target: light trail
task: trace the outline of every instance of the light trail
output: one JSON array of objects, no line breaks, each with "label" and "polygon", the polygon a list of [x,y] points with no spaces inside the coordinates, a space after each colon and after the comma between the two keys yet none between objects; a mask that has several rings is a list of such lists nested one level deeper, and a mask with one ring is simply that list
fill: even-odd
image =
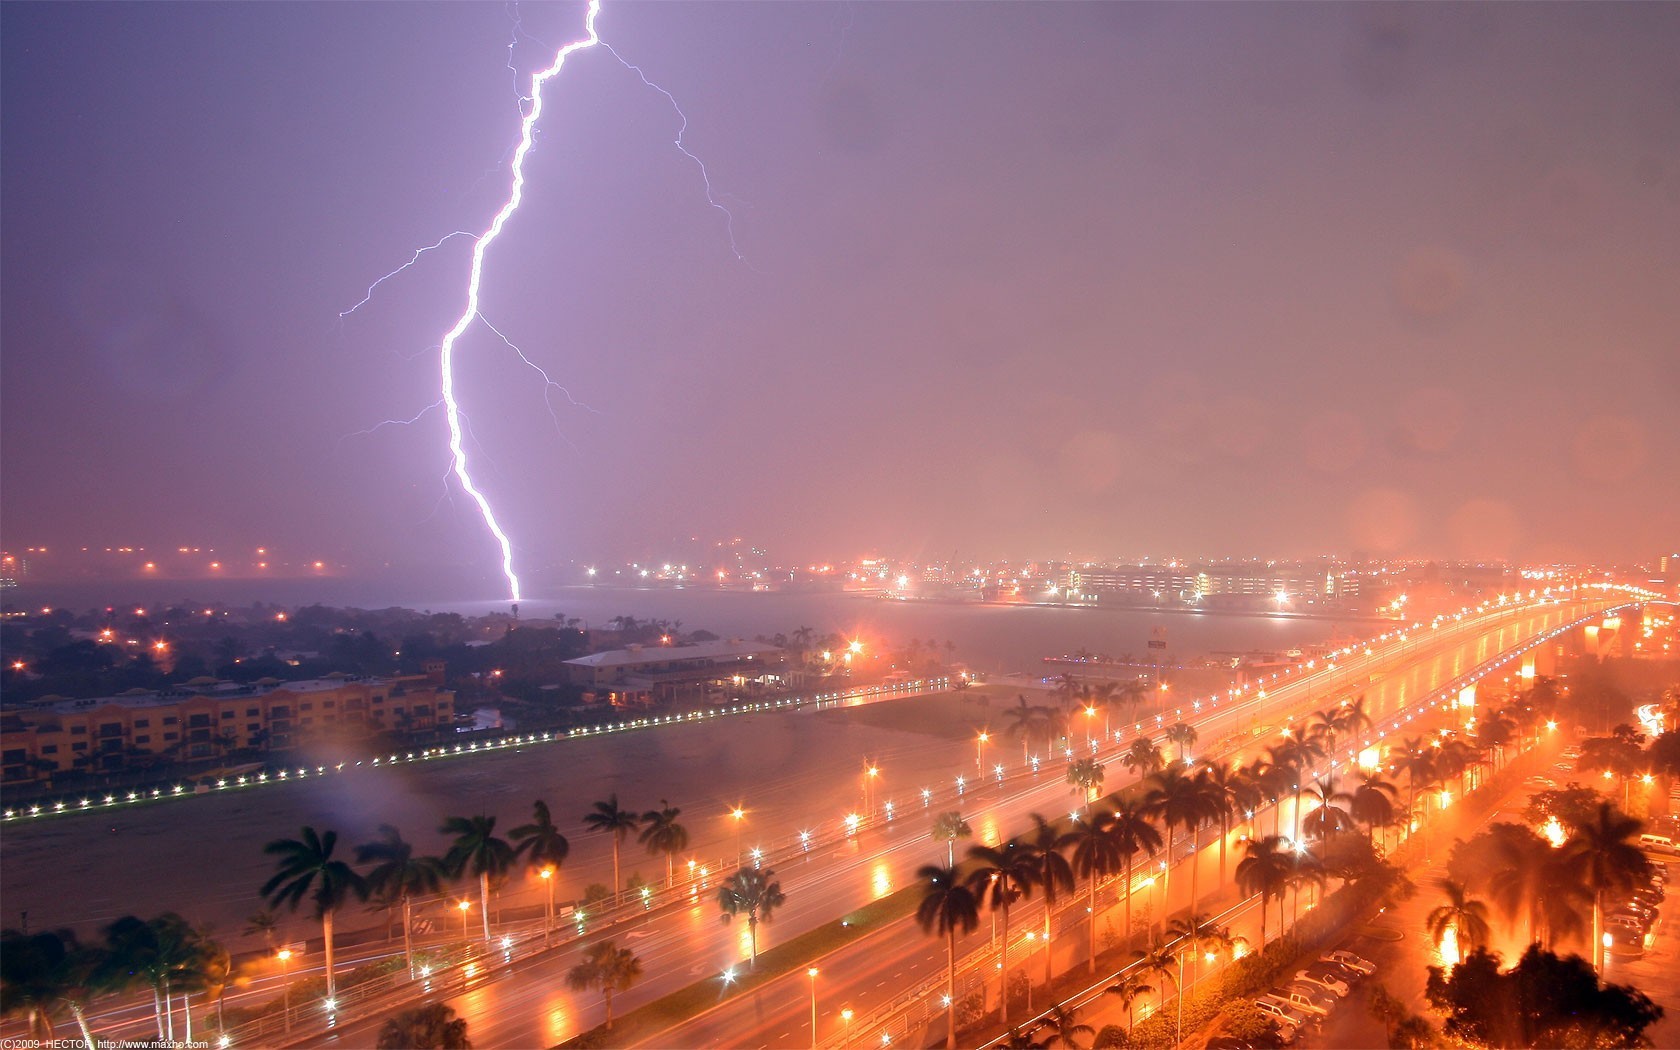
[{"label": "light trail", "polygon": [[510,600],[517,603],[521,597],[519,578],[514,570],[511,541],[497,520],[488,500],[472,481],[464,446],[460,411],[456,400],[453,361],[455,343],[478,315],[484,258],[489,247],[497,238],[522,201],[525,178],[523,164],[534,142],[535,126],[543,111],[542,87],[562,70],[567,59],[574,53],[601,43],[595,27],[601,0],[590,0],[585,21],[585,37],[562,46],[549,66],[532,74],[528,109],[522,118],[520,139],[511,162],[512,179],[508,198],[487,229],[474,243],[465,310],[442,340],[440,351],[441,390],[448,427],[453,470],[463,489],[474,499],[487,526],[500,547],[502,571],[509,585]]}]

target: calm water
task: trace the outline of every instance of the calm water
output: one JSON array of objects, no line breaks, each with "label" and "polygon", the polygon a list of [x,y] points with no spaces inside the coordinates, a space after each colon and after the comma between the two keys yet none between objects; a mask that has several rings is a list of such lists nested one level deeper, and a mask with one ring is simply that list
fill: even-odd
[{"label": "calm water", "polygon": [[[1218,652],[1288,649],[1347,636],[1379,633],[1381,627],[1368,623],[1282,617],[932,602],[904,602],[844,594],[574,587],[520,603],[520,618],[536,623],[561,614],[598,626],[619,615],[680,621],[684,629],[703,628],[726,637],[790,634],[802,625],[824,633],[903,640],[912,637],[956,645],[956,659],[991,673],[1039,669],[1042,656],[1071,653],[1078,649],[1147,661],[1152,628],[1165,628],[1171,658],[1178,660]],[[81,610],[105,605],[168,602],[247,604],[257,601],[293,606],[315,603],[370,608],[397,606],[475,615],[508,610],[506,600],[474,600],[428,593],[425,584],[391,585],[345,580],[150,582],[113,584],[26,585],[6,593],[7,603],[24,607],[51,604]]]}]

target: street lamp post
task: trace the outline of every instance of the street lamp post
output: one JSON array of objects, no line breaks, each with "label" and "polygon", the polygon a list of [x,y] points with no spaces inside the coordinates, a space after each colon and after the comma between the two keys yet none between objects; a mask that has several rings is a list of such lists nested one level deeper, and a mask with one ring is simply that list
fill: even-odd
[{"label": "street lamp post", "polygon": [[285,1031],[289,1032],[291,1028],[290,1001],[290,991],[288,967],[289,960],[292,955],[291,950],[282,948],[277,952],[277,956],[281,963],[283,987],[283,1026]]},{"label": "street lamp post", "polygon": [[742,851],[741,832],[744,815],[744,809],[739,805],[730,812],[734,821],[737,857],[736,863],[739,868],[741,863]]},{"label": "street lamp post", "polygon": [[989,734],[985,731],[981,731],[976,738],[976,758],[977,780],[983,779],[984,774],[982,752],[983,747],[989,740]]},{"label": "street lamp post", "polygon": [[551,931],[553,926],[554,904],[554,881],[555,869],[551,866],[547,866],[540,870],[540,875],[544,882],[546,887],[547,902],[545,924],[545,946],[549,943]]},{"label": "street lamp post", "polygon": [[811,997],[811,1021],[812,1031],[811,1040],[812,1050],[816,1050],[818,1044],[817,1023],[817,999],[815,985],[815,981],[819,971],[817,967],[811,967],[806,971],[810,979]]},{"label": "street lamp post", "polygon": [[468,929],[468,914],[471,905],[469,900],[463,899],[458,902],[457,906],[461,914],[463,925],[463,937],[470,942],[471,938]]},{"label": "street lamp post", "polygon": [[852,1008],[848,1006],[842,1009],[841,1016],[845,1027],[844,1029],[843,1046],[845,1050],[849,1050],[850,1044],[850,1025],[855,1013]]}]

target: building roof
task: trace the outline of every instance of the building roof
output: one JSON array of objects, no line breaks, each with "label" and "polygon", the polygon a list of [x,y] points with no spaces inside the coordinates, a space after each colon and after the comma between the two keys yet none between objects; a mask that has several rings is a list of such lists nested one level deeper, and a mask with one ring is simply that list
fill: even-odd
[{"label": "building roof", "polygon": [[349,684],[360,683],[372,686],[422,682],[424,676],[362,677],[344,675],[336,679],[315,679],[284,682],[267,677],[249,685],[230,682],[216,682],[213,688],[194,688],[191,683],[162,690],[131,689],[117,696],[74,699],[59,697],[42,697],[29,706],[36,708],[46,708],[58,713],[86,712],[107,705],[131,708],[171,706],[197,699],[216,701],[244,700],[280,692],[297,694],[322,692],[340,689]]},{"label": "building roof", "polygon": [[566,661],[570,665],[599,668],[614,667],[631,667],[716,659],[739,659],[781,653],[782,649],[774,645],[736,640],[727,640],[682,646],[631,647],[623,649],[609,650]]}]

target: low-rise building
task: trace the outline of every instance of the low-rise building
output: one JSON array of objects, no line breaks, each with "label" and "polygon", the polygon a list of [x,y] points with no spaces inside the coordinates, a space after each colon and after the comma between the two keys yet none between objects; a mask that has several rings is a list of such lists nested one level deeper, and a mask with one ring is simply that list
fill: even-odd
[{"label": "low-rise building", "polygon": [[682,646],[629,646],[566,661],[568,682],[615,706],[646,705],[694,700],[715,700],[797,686],[799,674],[785,649],[763,643],[729,640]]},{"label": "low-rise building", "polygon": [[203,681],[162,691],[134,690],[119,696],[84,699],[51,699],[0,711],[0,779],[11,784],[32,782],[70,771],[115,772],[164,760],[202,761],[241,751],[261,753],[288,750],[321,738],[358,739],[389,731],[404,733],[429,731],[454,722],[454,697],[437,674],[378,678],[334,674],[320,679],[289,682],[267,679],[248,684]]}]

